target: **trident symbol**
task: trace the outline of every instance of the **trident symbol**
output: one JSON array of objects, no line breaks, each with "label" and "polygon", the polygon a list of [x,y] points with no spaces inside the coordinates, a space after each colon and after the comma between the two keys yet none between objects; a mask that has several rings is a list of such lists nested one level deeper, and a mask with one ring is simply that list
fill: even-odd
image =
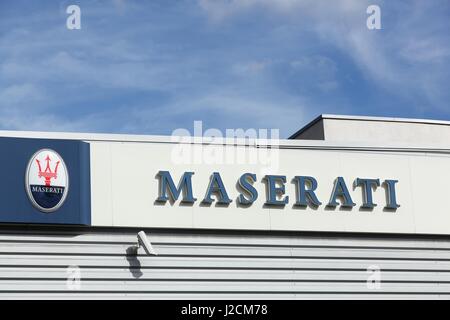
[{"label": "trident symbol", "polygon": [[50,167],[50,162],[51,160],[48,154],[45,159],[47,163],[46,167],[44,171],[42,171],[41,165],[39,160],[37,158],[36,160],[39,170],[38,176],[39,178],[44,177],[45,179],[45,186],[50,186],[51,184],[51,178],[57,178],[57,172],[60,161],[57,161],[55,168],[53,173]]}]

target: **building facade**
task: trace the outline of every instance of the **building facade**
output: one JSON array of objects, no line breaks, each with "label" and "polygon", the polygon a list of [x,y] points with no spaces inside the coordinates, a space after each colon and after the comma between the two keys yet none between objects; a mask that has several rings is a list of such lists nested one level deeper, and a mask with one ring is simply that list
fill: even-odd
[{"label": "building facade", "polygon": [[[102,298],[201,299],[390,298],[450,298],[450,215],[446,202],[450,193],[449,123],[441,121],[333,116],[323,115],[287,140],[229,139],[204,140],[193,137],[173,137],[21,132],[1,132],[0,145],[4,151],[2,162],[4,180],[0,188],[3,197],[0,209],[0,298]],[[148,245],[137,238],[140,231],[145,231]]]}]

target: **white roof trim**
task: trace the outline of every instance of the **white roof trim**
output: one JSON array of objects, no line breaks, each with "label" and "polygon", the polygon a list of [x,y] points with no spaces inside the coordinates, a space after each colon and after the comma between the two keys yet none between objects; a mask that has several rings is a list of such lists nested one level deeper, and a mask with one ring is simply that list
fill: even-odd
[{"label": "white roof trim", "polygon": [[362,116],[341,115],[327,114],[322,114],[321,117],[323,119],[328,119],[351,120],[370,121],[393,122],[414,123],[423,124],[446,125],[450,125],[450,121],[439,120],[423,119],[406,118],[384,117]]},{"label": "white roof trim", "polygon": [[180,137],[172,136],[138,135],[90,133],[54,132],[14,131],[4,131],[0,130],[0,137],[28,138],[45,139],[56,139],[79,140],[90,142],[116,142],[121,143],[125,142],[144,143],[178,143],[216,145],[242,145],[260,147],[270,147],[284,149],[298,149],[339,150],[372,151],[435,153],[446,153],[450,154],[450,142],[447,144],[413,144],[415,145],[400,143],[378,144],[371,142],[340,142],[316,140],[294,140],[282,139],[278,140],[262,139],[235,139],[217,138],[212,144],[208,141],[202,141],[201,137]]}]

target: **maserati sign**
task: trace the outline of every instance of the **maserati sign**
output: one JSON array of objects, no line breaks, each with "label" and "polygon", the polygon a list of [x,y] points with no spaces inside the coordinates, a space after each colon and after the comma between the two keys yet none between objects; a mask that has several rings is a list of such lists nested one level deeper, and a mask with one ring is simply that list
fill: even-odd
[{"label": "maserati sign", "polygon": [[[182,197],[181,202],[192,204],[198,200],[194,196],[192,181],[193,172],[185,172],[176,185],[169,171],[159,171],[157,175],[159,179],[159,195],[156,201],[163,203],[171,200],[175,201]],[[400,206],[397,202],[396,187],[398,180],[373,178],[356,178],[353,183],[353,188],[361,188],[363,195],[363,199],[360,209],[372,210],[377,204],[373,202],[373,191],[382,185],[386,193],[386,200],[384,209],[395,211]],[[295,176],[292,180],[296,188],[296,197],[294,205],[301,207],[312,207],[317,208],[323,204],[315,193],[319,183],[314,176]],[[289,197],[286,193],[285,186],[288,178],[284,175],[266,175],[261,179],[265,183],[266,195],[264,205],[283,207],[289,203]],[[220,205],[225,206],[229,205],[232,201],[219,172],[214,172],[210,178],[205,197],[200,201],[205,205],[209,205],[215,201]],[[251,206],[258,198],[258,192],[254,185],[257,180],[256,173],[244,173],[238,178],[237,185],[240,193],[236,201],[242,206]],[[343,177],[338,176],[335,180],[329,200],[325,206],[333,208],[339,206],[346,209],[356,206]]]},{"label": "maserati sign", "polygon": [[50,149],[41,149],[32,156],[27,167],[25,180],[26,184],[26,190],[31,203],[39,210],[46,213],[54,212],[61,207],[65,200],[69,189],[69,178],[67,169],[63,159],[58,153]]}]

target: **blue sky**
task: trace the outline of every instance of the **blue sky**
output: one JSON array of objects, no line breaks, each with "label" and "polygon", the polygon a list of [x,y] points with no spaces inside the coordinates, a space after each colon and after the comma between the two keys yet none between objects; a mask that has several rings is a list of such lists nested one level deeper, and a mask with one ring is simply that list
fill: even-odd
[{"label": "blue sky", "polygon": [[[450,0],[415,1],[315,0],[271,0],[87,1],[42,1],[1,0],[0,5],[0,129],[52,131],[68,131],[155,134],[169,134],[177,128],[193,129],[193,120],[202,120],[204,128],[279,128],[282,137],[287,137],[320,113],[425,118],[450,120]],[[366,26],[366,7],[375,3],[381,7],[382,30],[368,30]],[[81,30],[67,30],[66,25],[66,7],[75,3],[81,7]]]}]

